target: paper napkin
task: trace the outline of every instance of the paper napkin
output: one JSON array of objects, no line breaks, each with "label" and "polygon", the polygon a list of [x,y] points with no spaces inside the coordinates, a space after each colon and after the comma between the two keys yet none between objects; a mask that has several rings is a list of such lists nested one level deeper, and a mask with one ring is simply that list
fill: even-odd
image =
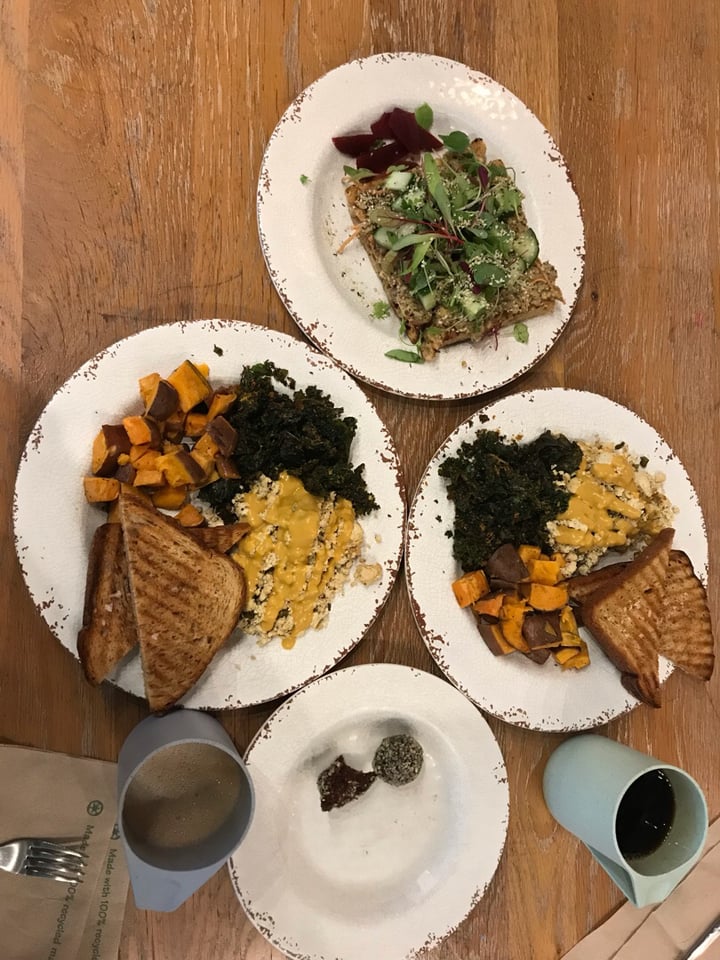
[{"label": "paper napkin", "polygon": [[116,960],[128,889],[128,876],[116,824],[116,764],[9,745],[0,745],[0,841],[24,837],[83,838],[88,859],[84,881],[76,885],[0,872],[0,928],[2,932],[2,955],[10,960]]}]

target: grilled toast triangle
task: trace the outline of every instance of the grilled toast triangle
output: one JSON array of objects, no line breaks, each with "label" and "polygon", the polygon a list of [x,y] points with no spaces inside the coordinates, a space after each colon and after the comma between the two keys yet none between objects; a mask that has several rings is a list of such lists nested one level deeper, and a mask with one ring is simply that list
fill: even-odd
[{"label": "grilled toast triangle", "polygon": [[202,676],[216,653],[235,628],[245,602],[246,586],[244,573],[236,563],[224,555],[199,544],[196,539],[160,513],[143,497],[125,486],[120,494],[120,517],[123,530],[131,593],[141,654],[146,695],[151,709],[158,713],[175,704]]},{"label": "grilled toast triangle", "polygon": [[89,556],[82,627],[78,635],[78,655],[87,679],[94,684],[99,684],[138,643],[121,525],[117,523],[105,523],[98,527],[94,534]]},{"label": "grilled toast triangle", "polygon": [[659,707],[661,702],[658,666],[658,636],[674,530],[667,527],[614,577],[599,587],[585,599],[582,609],[583,622],[609,658],[621,672],[623,685],[637,698],[654,707]]},{"label": "grilled toast triangle", "polygon": [[705,590],[695,574],[689,557],[683,551],[673,550],[670,555],[663,605],[662,621],[657,640],[657,651],[683,671],[705,681],[709,680],[713,672],[715,657],[711,619]]}]

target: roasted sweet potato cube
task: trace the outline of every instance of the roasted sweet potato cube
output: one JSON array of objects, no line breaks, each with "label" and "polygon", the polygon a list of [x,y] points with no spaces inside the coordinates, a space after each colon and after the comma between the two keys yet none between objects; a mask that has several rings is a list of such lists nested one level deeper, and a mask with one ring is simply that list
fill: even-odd
[{"label": "roasted sweet potato cube", "polygon": [[208,420],[212,420],[219,415],[223,414],[229,410],[237,398],[237,394],[229,392],[216,392],[213,396],[208,408]]},{"label": "roasted sweet potato cube", "polygon": [[490,651],[496,656],[506,655],[515,651],[515,648],[507,642],[499,625],[487,623],[478,619],[477,626],[480,634]]},{"label": "roasted sweet potato cube", "polygon": [[120,491],[120,483],[118,479],[97,476],[83,477],[83,484],[86,500],[90,503],[107,503],[117,499]]},{"label": "roasted sweet potato cube", "polygon": [[193,447],[192,452],[197,455],[199,459],[203,459],[207,458],[212,461],[219,452],[217,442],[208,433],[204,433],[196,442]]},{"label": "roasted sweet potato cube", "polygon": [[531,582],[548,585],[555,585],[560,581],[562,565],[554,561],[547,559],[537,559],[528,561],[528,568]]},{"label": "roasted sweet potato cube", "polygon": [[495,550],[488,560],[486,570],[489,578],[511,583],[517,583],[527,580],[529,575],[527,567],[521,558],[516,548],[511,544],[505,544]]},{"label": "roasted sweet potato cube", "polygon": [[206,522],[203,515],[194,504],[186,503],[176,516],[175,519],[181,526],[188,527],[198,527],[204,525]]},{"label": "roasted sweet potato cube", "polygon": [[137,470],[133,485],[137,487],[146,486],[159,487],[163,485],[164,481],[162,472],[158,469],[140,469]]},{"label": "roasted sweet potato cube", "polygon": [[151,449],[149,444],[143,444],[139,445],[134,445],[130,448],[129,457],[129,461],[131,465],[136,466],[142,457]]},{"label": "roasted sweet potato cube", "polygon": [[477,570],[466,573],[452,583],[452,589],[459,606],[464,607],[468,606],[488,594],[490,590],[487,578],[483,570]]},{"label": "roasted sweet potato cube", "polygon": [[193,485],[202,483],[205,479],[205,473],[200,465],[183,447],[173,452],[161,456],[158,461],[158,465],[168,485],[173,486]]},{"label": "roasted sweet potato cube", "polygon": [[179,400],[177,391],[173,385],[166,380],[159,379],[149,394],[146,403],[145,414],[156,421],[164,422],[178,411]]},{"label": "roasted sweet potato cube", "polygon": [[185,422],[185,436],[192,438],[197,438],[203,435],[208,425],[208,415],[203,413],[195,412],[191,412],[187,414]]},{"label": "roasted sweet potato cube", "polygon": [[538,546],[523,544],[518,547],[517,551],[520,558],[525,565],[528,566],[530,560],[540,559],[541,553],[541,548]]},{"label": "roasted sweet potato cube", "polygon": [[522,634],[522,620],[513,618],[511,619],[501,619],[500,624],[503,635],[506,641],[516,649],[522,652],[527,652],[529,647]]},{"label": "roasted sweet potato cube", "polygon": [[147,449],[140,457],[136,459],[133,465],[136,469],[142,469],[146,470],[151,469],[159,469],[157,462],[162,455],[160,451],[152,449]]},{"label": "roasted sweet potato cube", "polygon": [[528,613],[523,622],[523,636],[530,649],[541,649],[560,646],[561,641],[561,633],[558,613]]},{"label": "roasted sweet potato cube", "polygon": [[133,484],[136,474],[136,468],[129,463],[129,461],[123,464],[120,464],[115,472],[114,476],[120,483]]},{"label": "roasted sweet potato cube", "polygon": [[161,434],[158,424],[150,418],[145,416],[131,416],[123,418],[123,425],[132,444],[135,445],[147,445],[153,448],[159,448],[161,444]]},{"label": "roasted sweet potato cube", "polygon": [[185,503],[187,499],[187,487],[182,486],[178,487],[172,487],[165,485],[160,487],[152,493],[152,503],[159,509],[164,509],[173,510],[181,508]]},{"label": "roasted sweet potato cube", "polygon": [[524,654],[527,658],[540,665],[545,664],[551,653],[551,648],[539,648],[537,649],[530,649]]},{"label": "roasted sweet potato cube", "polygon": [[138,381],[140,394],[144,408],[147,411],[150,404],[150,400],[157,387],[161,379],[160,374],[155,371],[143,377]]},{"label": "roasted sweet potato cube", "polygon": [[240,479],[241,475],[237,468],[237,466],[231,458],[218,455],[215,459],[215,466],[220,477],[224,479]]},{"label": "roasted sweet potato cube", "polygon": [[110,477],[115,471],[119,463],[119,457],[124,454],[129,454],[131,442],[123,425],[117,424],[103,424],[93,443],[91,469],[93,474],[100,477]]},{"label": "roasted sweet potato cube", "polygon": [[234,453],[237,442],[237,431],[222,415],[218,415],[213,420],[208,423],[206,432],[215,442],[221,455],[228,457]]},{"label": "roasted sweet potato cube", "polygon": [[567,587],[557,585],[553,586],[537,583],[522,584],[522,593],[527,599],[530,606],[537,610],[548,611],[559,610],[568,603],[568,594]]},{"label": "roasted sweet potato cube", "polygon": [[203,365],[196,365],[189,360],[184,360],[167,378],[168,382],[177,390],[180,409],[186,413],[205,400],[211,395],[212,389],[207,379],[207,367],[203,370]]},{"label": "roasted sweet potato cube", "polygon": [[581,641],[582,645],[575,654],[575,655],[564,661],[561,665],[563,670],[566,669],[582,669],[590,664],[590,660],[588,650],[586,644]]},{"label": "roasted sweet potato cube", "polygon": [[185,423],[186,415],[182,410],[178,409],[165,420],[163,424],[163,432],[164,438],[168,441],[178,443],[182,440],[185,435]]},{"label": "roasted sweet potato cube", "polygon": [[499,619],[501,609],[505,596],[502,592],[484,597],[472,604],[473,612],[479,615],[496,620]]}]

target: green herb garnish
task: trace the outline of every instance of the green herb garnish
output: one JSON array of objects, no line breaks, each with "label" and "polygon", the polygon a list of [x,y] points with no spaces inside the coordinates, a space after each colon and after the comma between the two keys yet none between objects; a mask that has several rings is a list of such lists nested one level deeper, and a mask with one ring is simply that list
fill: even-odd
[{"label": "green herb garnish", "polygon": [[361,180],[371,178],[377,176],[377,174],[367,168],[356,168],[345,164],[343,168],[345,174],[352,179],[360,181]]},{"label": "green herb garnish", "polygon": [[434,117],[433,110],[427,103],[424,103],[415,110],[415,118],[418,124],[426,130],[430,130],[432,126]]},{"label": "green herb garnish", "polygon": [[468,135],[460,131],[454,131],[449,134],[444,136],[440,134],[439,138],[448,149],[455,152],[463,152],[468,149],[470,142]]},{"label": "green herb garnish", "polygon": [[389,304],[385,301],[380,300],[374,303],[372,309],[372,316],[376,319],[382,319],[388,316],[390,312]]},{"label": "green herb garnish", "polygon": [[306,175],[305,174],[301,174],[299,178],[302,185],[306,185],[310,182],[310,178]]},{"label": "green herb garnish", "polygon": [[422,355],[417,351],[412,351],[398,348],[387,351],[385,354],[386,357],[403,362],[415,364],[424,362]]}]

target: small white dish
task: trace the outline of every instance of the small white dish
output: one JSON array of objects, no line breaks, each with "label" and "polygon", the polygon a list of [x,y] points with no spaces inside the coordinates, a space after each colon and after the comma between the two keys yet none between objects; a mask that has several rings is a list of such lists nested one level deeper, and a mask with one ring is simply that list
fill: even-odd
[{"label": "small white dish", "polygon": [[[508,789],[504,758],[483,716],[448,683],[427,673],[394,664],[370,664],[333,672],[298,691],[273,714],[248,748],[245,760],[256,791],[256,814],[242,847],[229,866],[235,891],[256,928],[286,956],[306,960],[404,960],[436,944],[457,927],[482,897],[495,872],[504,846],[508,819]],[[373,754],[384,737],[399,733],[411,734],[423,748],[425,762],[416,780],[399,788],[377,780],[366,793],[342,807],[322,812],[316,777],[340,754],[356,769],[371,770]]]}]

